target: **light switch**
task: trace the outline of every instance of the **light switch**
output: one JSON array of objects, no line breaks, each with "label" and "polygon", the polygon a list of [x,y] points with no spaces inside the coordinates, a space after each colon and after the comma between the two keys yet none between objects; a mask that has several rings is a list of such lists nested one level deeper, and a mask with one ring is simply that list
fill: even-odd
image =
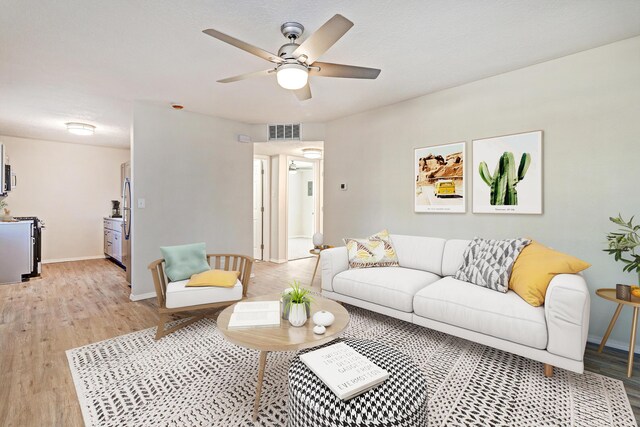
[{"label": "light switch", "polygon": [[140,209],[144,209],[145,207],[145,200],[144,198],[141,198],[137,199],[137,207]]}]

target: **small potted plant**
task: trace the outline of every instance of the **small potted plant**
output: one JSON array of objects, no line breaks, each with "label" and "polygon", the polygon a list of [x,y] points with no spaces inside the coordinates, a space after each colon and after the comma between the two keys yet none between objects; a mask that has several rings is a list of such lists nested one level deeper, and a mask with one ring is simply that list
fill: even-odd
[{"label": "small potted plant", "polygon": [[616,232],[612,232],[607,235],[608,248],[603,250],[614,256],[615,261],[620,261],[624,263],[623,272],[630,272],[634,271],[638,274],[640,283],[640,254],[635,253],[640,244],[640,225],[633,225],[633,215],[628,222],[624,221],[619,213],[619,217],[610,217],[611,221],[620,227]]},{"label": "small potted plant", "polygon": [[307,320],[307,307],[310,303],[312,299],[309,290],[301,287],[298,281],[294,280],[290,285],[290,289],[287,294],[288,300],[287,304],[288,312],[288,319],[291,325],[295,327],[303,326]]},{"label": "small potted plant", "polygon": [[10,221],[13,219],[10,214],[10,212],[7,208],[8,206],[7,202],[3,199],[1,200],[0,201],[0,221]]}]

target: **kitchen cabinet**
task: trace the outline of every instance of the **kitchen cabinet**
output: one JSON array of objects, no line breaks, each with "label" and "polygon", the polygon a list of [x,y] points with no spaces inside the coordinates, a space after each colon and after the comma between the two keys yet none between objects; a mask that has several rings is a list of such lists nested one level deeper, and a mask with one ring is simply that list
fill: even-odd
[{"label": "kitchen cabinet", "polygon": [[105,255],[121,263],[122,263],[122,218],[104,218],[104,251]]}]

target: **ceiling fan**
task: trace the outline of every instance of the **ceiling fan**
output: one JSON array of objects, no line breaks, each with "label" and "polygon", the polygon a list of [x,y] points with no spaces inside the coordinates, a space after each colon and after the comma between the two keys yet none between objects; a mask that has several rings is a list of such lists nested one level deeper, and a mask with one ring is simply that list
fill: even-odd
[{"label": "ceiling fan", "polygon": [[230,36],[213,29],[203,30],[204,33],[264,59],[274,64],[273,68],[262,71],[253,72],[219,80],[220,83],[229,83],[255,77],[265,76],[275,73],[279,84],[282,88],[293,90],[299,100],[306,100],[311,98],[311,92],[308,80],[309,76],[367,79],[376,79],[381,70],[372,68],[321,62],[316,60],[322,55],[344,35],[354,24],[340,14],[336,14],[314,33],[300,44],[296,43],[304,31],[304,27],[298,22],[285,22],[281,27],[281,32],[290,41],[280,47],[277,55],[271,53]]}]

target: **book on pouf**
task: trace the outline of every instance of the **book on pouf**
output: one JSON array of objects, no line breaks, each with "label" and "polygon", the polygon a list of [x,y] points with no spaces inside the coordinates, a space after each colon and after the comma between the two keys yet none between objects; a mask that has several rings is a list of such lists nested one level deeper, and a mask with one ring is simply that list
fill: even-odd
[{"label": "book on pouf", "polygon": [[347,400],[359,395],[381,384],[389,377],[389,373],[343,342],[328,346],[300,355],[300,360],[317,376],[327,385],[336,396],[342,400]]}]

